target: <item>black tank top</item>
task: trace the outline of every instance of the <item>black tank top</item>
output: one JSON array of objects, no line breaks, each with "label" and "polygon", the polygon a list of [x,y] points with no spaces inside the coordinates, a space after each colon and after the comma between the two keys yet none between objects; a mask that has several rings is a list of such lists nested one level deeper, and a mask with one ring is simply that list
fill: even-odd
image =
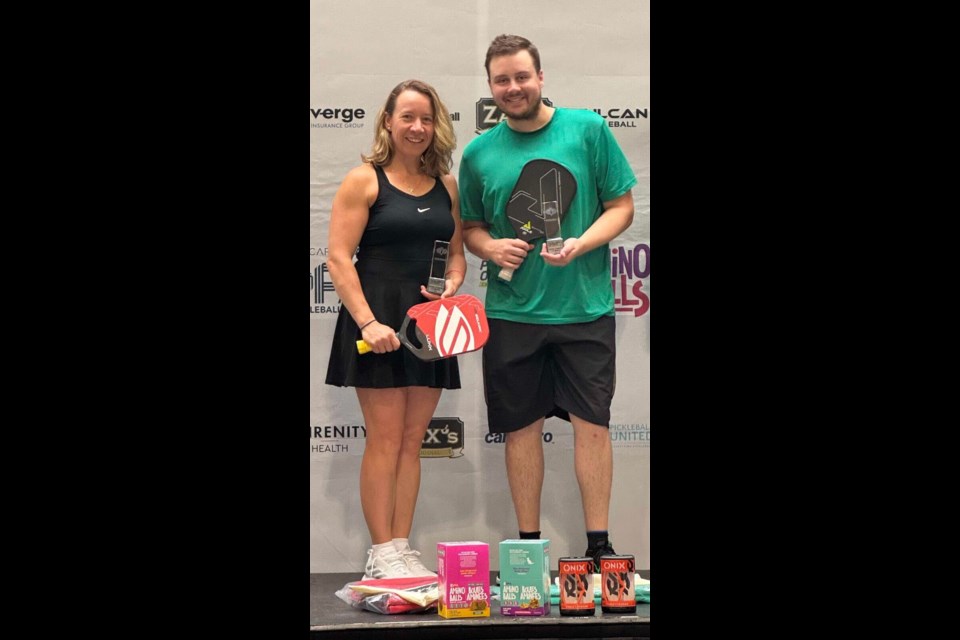
[{"label": "black tank top", "polygon": [[429,262],[432,258],[434,240],[450,240],[456,228],[451,213],[452,202],[449,194],[439,177],[435,181],[435,186],[421,197],[408,194],[390,184],[382,168],[375,166],[378,183],[378,196],[369,210],[368,222],[359,244],[358,261],[380,260]]}]

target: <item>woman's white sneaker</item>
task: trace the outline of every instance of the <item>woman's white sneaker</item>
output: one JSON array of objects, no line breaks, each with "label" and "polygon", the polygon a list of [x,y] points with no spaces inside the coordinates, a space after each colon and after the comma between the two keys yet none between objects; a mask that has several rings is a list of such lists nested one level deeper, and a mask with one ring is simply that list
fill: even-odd
[{"label": "woman's white sneaker", "polygon": [[408,570],[412,576],[421,577],[437,577],[436,573],[430,570],[424,565],[420,559],[420,552],[408,548],[408,549],[401,553],[404,562]]},{"label": "woman's white sneaker", "polygon": [[408,568],[404,557],[394,548],[390,547],[379,551],[372,549],[368,550],[368,559],[365,569],[365,579],[379,579],[388,578],[411,577],[412,575]]},{"label": "woman's white sneaker", "polygon": [[417,577],[437,577],[436,573],[430,570],[424,565],[420,559],[420,552],[410,549],[407,539],[394,539],[394,544],[398,551],[411,575]]}]

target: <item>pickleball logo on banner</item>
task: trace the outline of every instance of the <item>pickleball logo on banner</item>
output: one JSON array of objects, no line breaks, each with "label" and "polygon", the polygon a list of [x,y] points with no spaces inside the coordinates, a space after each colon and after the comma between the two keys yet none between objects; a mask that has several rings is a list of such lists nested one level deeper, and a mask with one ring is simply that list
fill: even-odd
[{"label": "pickleball logo on banner", "polygon": [[329,276],[327,262],[321,262],[310,272],[310,314],[338,314],[340,310],[340,300],[336,293],[333,283]]},{"label": "pickleball logo on banner", "polygon": [[[489,97],[479,99],[476,104],[476,118],[477,126],[476,133],[479,134],[495,126],[504,119],[505,116],[497,106],[493,98]],[[543,104],[552,107],[552,102],[547,98],[542,98]]]},{"label": "pickleball logo on banner", "polygon": [[464,429],[464,422],[458,417],[434,417],[429,424],[421,445],[420,458],[427,458],[444,457],[455,458],[463,456]]}]

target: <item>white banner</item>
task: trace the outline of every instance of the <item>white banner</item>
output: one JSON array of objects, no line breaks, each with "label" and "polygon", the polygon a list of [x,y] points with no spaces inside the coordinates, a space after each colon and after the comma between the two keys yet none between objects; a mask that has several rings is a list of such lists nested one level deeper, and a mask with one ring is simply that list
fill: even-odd
[{"label": "white banner", "polygon": [[[403,79],[418,78],[434,86],[453,116],[457,137],[453,173],[456,177],[463,148],[490,124],[490,95],[483,66],[487,46],[495,36],[505,32],[525,36],[539,48],[544,76],[543,94],[554,106],[591,109],[603,115],[630,162],[639,182],[633,189],[636,215],[632,227],[611,243],[611,285],[614,289],[617,321],[617,385],[610,426],[614,450],[614,481],[610,519],[611,540],[618,553],[635,555],[639,571],[649,569],[649,476],[650,432],[649,378],[650,252],[649,215],[649,0],[584,3],[580,0],[409,0],[405,2],[313,0],[311,6],[311,65],[310,108],[311,164],[310,291],[311,329],[311,572],[362,572],[370,542],[359,502],[359,467],[365,444],[365,427],[354,390],[324,385],[330,343],[340,303],[326,270],[327,236],[332,198],[344,176],[370,148],[376,114],[391,89]],[[505,471],[502,442],[488,435],[479,352],[459,357],[462,390],[444,391],[422,451],[422,485],[410,542],[424,553],[426,565],[434,567],[436,542],[480,539],[490,544],[492,570],[499,566],[498,541],[518,535]],[[570,424],[552,417],[545,423],[545,482],[542,499],[541,531],[550,540],[553,558],[583,554],[587,544],[573,461],[573,438]],[[468,252],[468,276],[460,291],[484,299],[487,273],[480,260]]]}]

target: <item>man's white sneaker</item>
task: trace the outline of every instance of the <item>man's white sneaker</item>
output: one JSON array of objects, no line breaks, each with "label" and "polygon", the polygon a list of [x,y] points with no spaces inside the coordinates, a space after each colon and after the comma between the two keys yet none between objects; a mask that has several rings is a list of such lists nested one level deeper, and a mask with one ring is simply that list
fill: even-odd
[{"label": "man's white sneaker", "polygon": [[365,579],[379,579],[388,578],[411,577],[412,575],[408,569],[404,559],[394,548],[391,547],[385,550],[377,551],[370,549],[368,552],[368,559],[365,569]]}]

